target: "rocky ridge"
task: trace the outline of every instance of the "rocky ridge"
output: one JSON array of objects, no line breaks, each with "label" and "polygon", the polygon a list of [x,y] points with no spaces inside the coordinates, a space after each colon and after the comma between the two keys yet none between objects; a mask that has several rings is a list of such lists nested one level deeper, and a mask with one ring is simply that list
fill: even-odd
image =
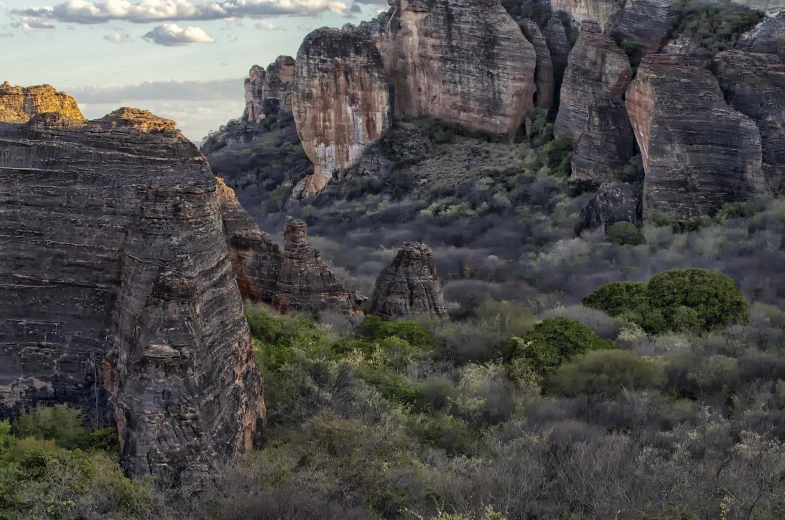
[{"label": "rocky ridge", "polygon": [[75,99],[49,85],[44,85],[28,87],[13,86],[7,81],[0,85],[0,122],[15,123],[25,123],[35,115],[50,112],[56,112],[64,118],[80,121],[85,121]]}]

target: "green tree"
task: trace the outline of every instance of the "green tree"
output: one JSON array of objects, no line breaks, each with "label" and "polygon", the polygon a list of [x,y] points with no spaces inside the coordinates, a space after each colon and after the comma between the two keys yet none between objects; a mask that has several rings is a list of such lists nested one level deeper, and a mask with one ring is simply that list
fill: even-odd
[{"label": "green tree", "polygon": [[619,396],[623,389],[636,390],[657,388],[661,380],[661,372],[658,366],[652,361],[642,358],[632,351],[618,350],[604,350],[589,352],[558,368],[549,380],[548,389],[550,393],[567,397],[574,397],[581,394],[598,395],[613,398]]},{"label": "green tree", "polygon": [[608,241],[622,246],[635,246],[645,243],[645,238],[639,228],[630,222],[624,221],[613,223],[608,229],[607,234]]}]

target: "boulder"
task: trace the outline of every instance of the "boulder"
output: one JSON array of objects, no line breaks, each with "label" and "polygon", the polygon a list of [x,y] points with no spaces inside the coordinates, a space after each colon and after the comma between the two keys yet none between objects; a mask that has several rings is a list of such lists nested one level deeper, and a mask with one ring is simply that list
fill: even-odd
[{"label": "boulder", "polygon": [[583,132],[589,120],[589,109],[591,105],[621,98],[630,82],[632,75],[632,71],[627,56],[608,35],[602,33],[599,25],[595,22],[586,20],[582,25],[580,35],[570,55],[561,90],[561,105],[553,127],[554,135],[567,137],[575,143]]},{"label": "boulder", "polygon": [[602,227],[606,230],[614,223],[626,221],[637,224],[640,220],[640,198],[636,189],[630,184],[607,182],[601,185],[596,194],[583,209],[580,214],[579,221],[575,229],[576,235],[580,235],[585,230],[591,230]]},{"label": "boulder", "polygon": [[391,0],[393,10],[386,32],[378,39],[386,71],[395,86],[395,116],[430,116],[474,130],[515,136],[520,129],[527,111],[533,106],[537,57],[534,48],[523,35],[520,28],[497,0]]},{"label": "boulder", "polygon": [[717,78],[726,100],[734,109],[751,118],[756,122],[761,135],[763,172],[770,190],[778,194],[785,192],[785,64],[772,54],[749,53],[735,50],[718,53],[715,57],[710,68]]},{"label": "boulder", "polygon": [[574,145],[571,165],[573,177],[583,179],[603,182],[614,180],[617,171],[628,163],[634,152],[635,138],[626,111],[624,103],[620,100],[603,100],[590,104],[588,108],[588,117],[582,133]]},{"label": "boulder", "polygon": [[547,110],[552,106],[554,97],[554,69],[547,43],[545,38],[542,32],[538,26],[533,20],[527,19],[522,22],[521,27],[524,35],[530,43],[534,46],[536,57],[536,64],[535,77],[536,83],[535,102],[535,106]]},{"label": "boulder", "polygon": [[644,54],[657,53],[667,43],[670,33],[678,19],[669,12],[674,0],[627,0],[623,7],[610,16],[604,31],[618,42],[636,42],[640,44]]},{"label": "boulder", "polygon": [[[229,462],[261,440],[265,416],[261,377],[253,355],[249,333],[225,237],[218,186],[203,155],[176,129],[173,122],[136,109],[121,109],[101,119],[82,122],[68,98],[47,87],[49,99],[38,97],[23,112],[44,111],[23,124],[0,124],[0,199],[4,211],[0,227],[0,362],[0,415],[7,418],[30,406],[63,403],[80,408],[97,426],[117,425],[124,467],[131,476],[155,475],[163,483],[198,484],[215,465]],[[64,114],[49,111],[62,106]]]},{"label": "boulder", "polygon": [[643,219],[660,212],[676,221],[714,215],[726,203],[748,200],[763,190],[763,176],[761,172],[761,134],[753,120],[729,107],[725,101],[716,78],[703,66],[700,59],[677,55],[647,55],[642,61],[635,79],[626,93],[626,108],[641,151],[645,174],[643,201]]},{"label": "boulder", "polygon": [[388,321],[411,318],[420,315],[427,315],[437,319],[447,319],[448,315],[433,258],[433,251],[425,244],[415,242],[405,244],[398,252],[394,260],[384,268],[377,279],[372,298],[370,313]]},{"label": "boulder", "polygon": [[293,192],[293,198],[311,198],[322,190],[337,170],[349,167],[357,163],[366,147],[380,138],[391,126],[393,121],[392,86],[385,72],[380,53],[366,33],[358,29],[342,30],[323,28],[312,32],[304,40],[299,50],[296,62],[293,95],[293,112],[296,125],[304,150],[314,165],[314,172],[298,183]]}]

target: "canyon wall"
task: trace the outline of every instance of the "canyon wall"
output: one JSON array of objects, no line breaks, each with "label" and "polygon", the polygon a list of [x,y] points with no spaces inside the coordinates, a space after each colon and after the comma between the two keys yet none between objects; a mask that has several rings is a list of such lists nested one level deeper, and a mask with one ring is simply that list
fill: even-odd
[{"label": "canyon wall", "polygon": [[604,29],[606,24],[611,16],[619,10],[623,2],[619,0],[550,0],[552,12],[561,11],[568,13],[577,24],[582,25],[585,20],[593,21],[599,24],[600,28]]},{"label": "canyon wall", "polygon": [[[140,110],[121,109],[101,119],[84,122],[72,109],[76,104],[51,91],[24,112],[62,108],[64,112],[38,114],[22,125],[0,121],[0,203],[4,209],[0,228],[0,410],[5,417],[38,403],[66,403],[83,409],[86,416],[99,425],[117,424],[124,465],[131,476],[156,475],[164,482],[192,483],[201,480],[214,464],[228,461],[261,440],[265,418],[261,378],[252,353],[249,333],[226,242],[218,186],[203,155],[169,121]],[[8,113],[19,106],[0,99]]]}]

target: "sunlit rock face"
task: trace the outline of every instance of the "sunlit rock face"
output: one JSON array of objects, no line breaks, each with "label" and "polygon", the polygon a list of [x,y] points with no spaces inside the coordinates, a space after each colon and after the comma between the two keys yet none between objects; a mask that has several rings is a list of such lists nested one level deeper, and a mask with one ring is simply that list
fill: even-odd
[{"label": "sunlit rock face", "polygon": [[381,55],[365,31],[353,28],[342,30],[323,28],[310,33],[303,42],[298,52],[295,71],[293,95],[293,112],[297,130],[306,153],[314,165],[314,173],[298,183],[293,193],[294,198],[310,198],[320,192],[338,170],[352,166],[361,158],[363,150],[370,144],[378,140],[393,124],[393,101],[392,86],[383,66]]},{"label": "sunlit rock face", "polygon": [[725,203],[748,200],[763,190],[761,134],[754,120],[728,106],[716,78],[703,65],[703,60],[681,55],[649,55],[644,58],[626,94],[626,107],[642,156],[645,173],[643,200],[643,217],[648,218],[657,213],[662,213],[673,219],[684,220],[715,214]]},{"label": "sunlit rock face", "polygon": [[0,122],[17,123],[24,123],[37,114],[52,112],[58,113],[61,117],[77,121],[85,121],[75,99],[63,92],[59,92],[53,87],[49,85],[44,85],[28,87],[13,86],[6,82],[0,85]]},{"label": "sunlit rock face", "polygon": [[0,391],[2,415],[8,416],[35,404],[65,403],[81,408],[94,424],[118,426],[124,465],[131,476],[156,475],[164,482],[196,483],[216,464],[230,461],[260,440],[265,418],[261,378],[252,354],[249,332],[226,241],[217,184],[204,157],[169,121],[136,109],[121,109],[93,122],[80,120],[68,102],[59,102],[65,113],[50,112],[58,107],[38,102],[36,110],[48,110],[23,124],[0,123],[0,292]]},{"label": "sunlit rock face", "polygon": [[264,119],[272,114],[291,113],[292,109],[291,93],[294,75],[295,59],[289,56],[280,56],[265,69],[255,64],[249,71],[249,77],[245,81],[245,94],[246,108],[242,118],[243,122],[261,123]]}]

